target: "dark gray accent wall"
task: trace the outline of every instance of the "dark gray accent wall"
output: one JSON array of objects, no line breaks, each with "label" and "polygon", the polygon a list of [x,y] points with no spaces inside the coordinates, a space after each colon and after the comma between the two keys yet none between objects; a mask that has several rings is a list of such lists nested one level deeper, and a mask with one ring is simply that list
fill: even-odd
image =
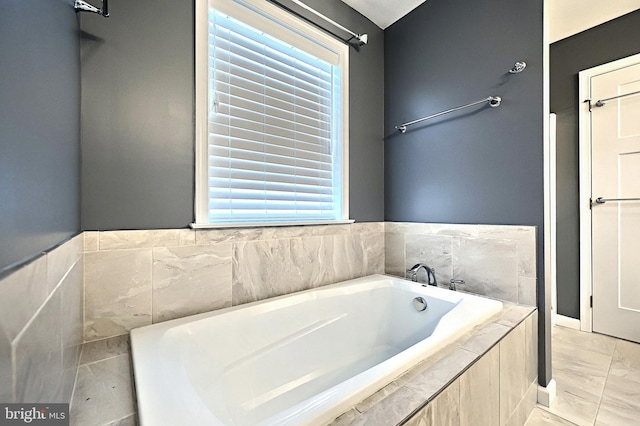
[{"label": "dark gray accent wall", "polygon": [[84,230],[176,228],[187,227],[193,220],[194,148],[194,1],[156,0],[112,1],[108,20],[96,15],[84,14],[81,19],[82,38],[81,47],[82,81],[82,226]]},{"label": "dark gray accent wall", "polygon": [[[188,226],[193,220],[194,162],[194,1],[137,0],[110,4],[110,19],[88,15],[82,16],[82,226],[84,230],[177,228]],[[350,216],[359,221],[379,221],[383,219],[383,113],[383,31],[339,0],[307,2],[330,17],[359,32],[369,32],[370,43],[359,51],[352,49],[350,59]]]},{"label": "dark gray accent wall", "polygon": [[558,313],[573,318],[579,318],[580,283],[579,262],[579,159],[578,150],[579,142],[578,93],[578,72],[587,69],[635,54],[640,53],[640,10],[639,10],[552,44],[550,48],[550,109],[557,114],[557,147],[556,152],[557,178],[557,293]]},{"label": "dark gray accent wall", "polygon": [[[538,305],[540,309],[540,383],[546,384],[551,377],[550,364],[549,326],[545,312],[543,250],[544,191],[543,186],[543,0],[472,2],[461,0],[430,0],[385,30],[385,220],[394,221],[530,225],[538,226]],[[502,105],[498,108],[480,107],[468,109],[411,127],[404,135],[394,130],[395,125],[490,96],[502,96]],[[525,60],[528,66],[522,74],[512,75],[507,71],[519,60]]]},{"label": "dark gray accent wall", "polygon": [[72,0],[3,0],[0,12],[0,271],[33,257],[75,234],[80,230],[79,210],[80,118],[79,104],[80,94],[79,27]]}]

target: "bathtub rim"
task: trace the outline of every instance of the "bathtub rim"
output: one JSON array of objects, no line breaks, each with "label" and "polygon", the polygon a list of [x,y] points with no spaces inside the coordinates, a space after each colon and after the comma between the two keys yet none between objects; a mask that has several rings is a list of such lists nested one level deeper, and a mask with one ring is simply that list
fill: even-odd
[{"label": "bathtub rim", "polygon": [[[284,307],[289,305],[292,298],[299,299],[298,303],[313,299],[305,295],[309,293],[325,293],[326,297],[344,292],[348,294],[363,291],[366,287],[381,288],[380,280],[386,281],[385,286],[393,287],[393,281],[400,281],[408,284],[407,289],[413,289],[413,283],[405,278],[380,274],[374,274],[368,276],[345,281],[338,283],[266,299],[213,311],[167,321],[138,328],[131,331],[131,343],[132,358],[136,359],[135,355],[137,351],[138,341],[143,342],[147,339],[147,334],[153,335],[189,324],[241,310],[251,309],[264,304],[275,304],[276,308],[280,305]],[[452,301],[458,301],[484,299],[491,301],[496,301],[502,305],[500,309],[504,309],[504,303],[495,299],[473,294],[461,292],[453,292],[449,290],[430,286],[423,289],[422,285],[416,283],[415,291],[434,292],[440,299]],[[375,384],[367,387],[367,395],[375,394],[377,390],[386,386],[408,370],[404,368],[395,372],[392,378],[387,377],[377,379]],[[421,341],[394,356],[408,357],[404,353],[419,345]],[[353,401],[347,404],[341,404],[341,410],[345,410],[354,405]],[[135,398],[140,400],[147,391],[141,392],[139,388]],[[139,410],[140,421],[145,421],[143,411]],[[137,369],[134,361],[134,378],[138,377]],[[471,330],[467,330],[455,336],[454,340]],[[411,364],[410,369],[422,361],[416,361]],[[322,420],[330,421],[335,415]],[[435,350],[432,354],[442,349],[442,344],[439,349]],[[485,322],[487,318],[483,318],[481,324]],[[413,350],[412,355],[417,352]],[[146,405],[143,401],[141,405]]]}]

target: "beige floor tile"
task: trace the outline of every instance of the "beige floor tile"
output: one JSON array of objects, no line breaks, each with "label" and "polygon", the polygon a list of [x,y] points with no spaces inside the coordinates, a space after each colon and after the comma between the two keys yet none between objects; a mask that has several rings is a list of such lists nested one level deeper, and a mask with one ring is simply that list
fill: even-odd
[{"label": "beige floor tile", "polygon": [[[553,375],[557,383],[557,390],[558,394],[565,393],[569,395],[573,395],[579,398],[597,403],[602,396],[607,375],[606,371],[599,371],[592,362],[584,362],[577,357],[572,360],[561,360],[553,356]],[[610,364],[609,360],[606,364]]]},{"label": "beige floor tile", "polygon": [[557,383],[557,396],[550,408],[535,410],[526,425],[559,424],[630,426],[640,425],[640,349],[640,345],[595,333],[586,333],[561,327],[553,327],[552,332],[552,354],[553,376]]},{"label": "beige floor tile", "polygon": [[586,333],[561,327],[553,327],[552,332],[552,356],[553,376],[557,383],[557,395],[548,411],[579,425],[593,425],[598,411],[598,407],[603,394],[608,373],[616,344],[616,339],[606,336],[590,333]]},{"label": "beige floor tile", "polygon": [[606,396],[602,400],[595,424],[597,426],[637,426],[640,422],[640,401],[636,396],[636,403],[634,404],[622,400],[617,398],[613,398]]},{"label": "beige floor tile", "polygon": [[[553,348],[565,347],[569,348],[569,352],[579,353],[585,350],[596,352],[610,356],[612,355],[616,344],[616,339],[611,337],[595,333],[589,333],[583,332],[563,327],[557,326],[552,328]],[[575,350],[579,347],[580,351]]]},{"label": "beige floor tile", "polygon": [[[640,405],[640,344],[620,340],[618,341],[614,352],[612,361],[603,396],[612,399],[617,399],[633,405]],[[640,416],[637,421],[640,423]]]},{"label": "beige floor tile", "polygon": [[560,417],[546,411],[540,408],[536,407],[533,411],[524,426],[537,426],[556,425],[560,425],[573,426],[574,424]]},{"label": "beige floor tile", "polygon": [[558,391],[557,395],[550,407],[546,410],[563,418],[577,425],[593,425],[597,414],[599,400],[586,400],[578,395],[573,394],[569,392],[564,392]]}]

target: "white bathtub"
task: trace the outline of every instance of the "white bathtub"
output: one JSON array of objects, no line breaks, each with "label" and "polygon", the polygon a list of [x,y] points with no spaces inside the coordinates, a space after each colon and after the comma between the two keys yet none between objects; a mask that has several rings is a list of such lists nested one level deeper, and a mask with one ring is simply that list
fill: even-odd
[{"label": "white bathtub", "polygon": [[[402,279],[381,275],[367,277],[303,292],[140,328],[130,332],[140,422],[144,426],[175,425],[281,425],[322,424],[330,421],[451,341],[500,310],[501,302],[433,287],[424,287]],[[422,296],[428,303],[428,309],[420,312],[413,307],[413,298]]]}]

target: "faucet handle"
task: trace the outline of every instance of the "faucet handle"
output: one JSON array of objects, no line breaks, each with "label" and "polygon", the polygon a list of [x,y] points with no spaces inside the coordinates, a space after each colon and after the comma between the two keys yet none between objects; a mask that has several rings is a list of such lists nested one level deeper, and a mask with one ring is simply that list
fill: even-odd
[{"label": "faucet handle", "polygon": [[465,284],[465,282],[464,280],[454,279],[450,279],[450,284],[449,289],[455,291],[456,291],[456,284]]}]

